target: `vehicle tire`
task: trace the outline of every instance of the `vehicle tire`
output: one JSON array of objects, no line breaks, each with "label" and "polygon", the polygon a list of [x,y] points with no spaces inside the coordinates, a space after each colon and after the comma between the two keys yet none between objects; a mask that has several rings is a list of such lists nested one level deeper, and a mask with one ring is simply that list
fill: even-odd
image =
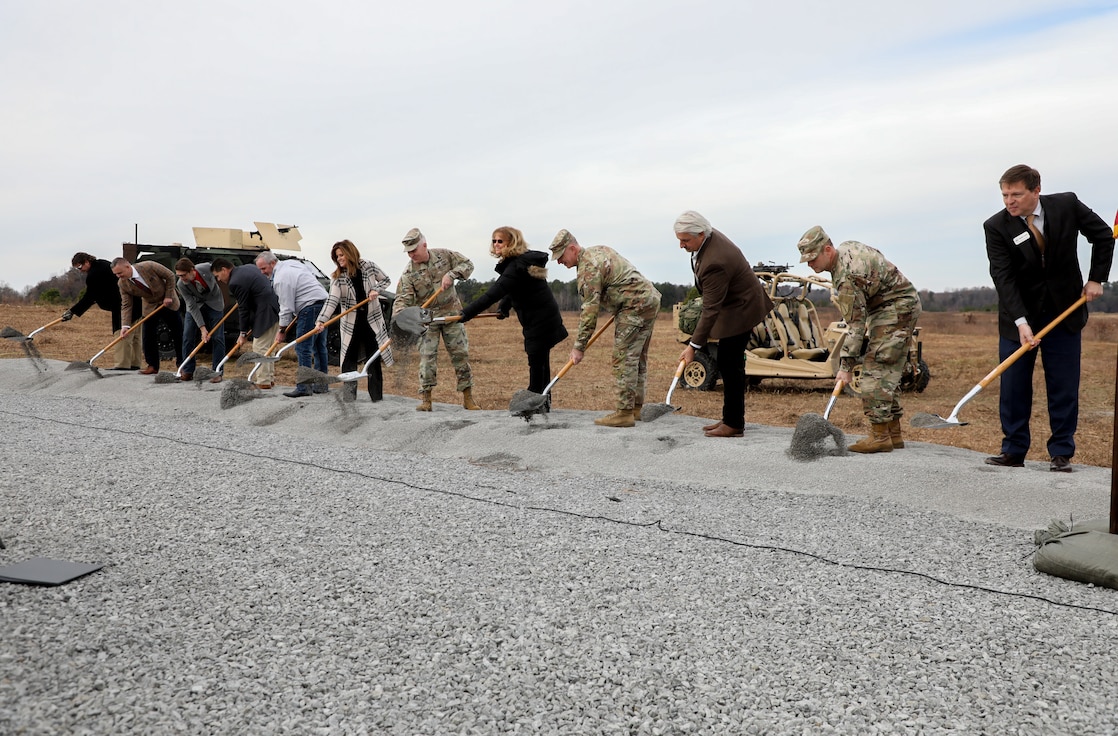
[{"label": "vehicle tire", "polygon": [[327,327],[327,342],[328,364],[333,365],[340,366],[341,362],[341,341],[340,330],[337,324]]},{"label": "vehicle tire", "polygon": [[684,386],[696,390],[708,391],[714,388],[718,379],[718,370],[714,362],[709,355],[704,352],[695,352],[694,360],[686,365],[682,377]]},{"label": "vehicle tire", "polygon": [[909,370],[905,372],[901,382],[901,389],[907,391],[923,392],[927,387],[930,381],[930,371],[928,366],[924,360],[920,359],[917,364],[915,372]]},{"label": "vehicle tire", "polygon": [[174,361],[176,356],[176,352],[174,340],[171,330],[164,322],[160,321],[157,325],[157,340],[160,359]]}]

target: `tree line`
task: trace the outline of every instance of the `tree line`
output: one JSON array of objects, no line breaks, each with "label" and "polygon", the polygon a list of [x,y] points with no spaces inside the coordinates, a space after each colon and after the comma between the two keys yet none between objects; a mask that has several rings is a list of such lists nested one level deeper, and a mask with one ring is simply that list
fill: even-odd
[{"label": "tree line", "polygon": [[[85,275],[71,269],[19,291],[0,281],[0,303],[13,304],[38,304],[68,306],[81,298],[85,288]],[[992,287],[975,287],[942,291],[919,290],[923,310],[929,312],[960,312],[979,311],[996,312],[998,303],[996,290]],[[581,304],[575,280],[561,281],[556,279],[548,283],[562,311],[577,311]],[[661,294],[661,311],[670,311],[673,305],[694,295],[694,286],[661,282],[653,284]],[[1089,303],[1090,312],[1118,313],[1118,281],[1103,284],[1103,295]],[[483,294],[495,281],[480,282],[474,279],[467,279],[457,284],[457,289],[464,304]],[[809,298],[819,306],[830,306],[830,295],[826,289],[811,289]]]}]

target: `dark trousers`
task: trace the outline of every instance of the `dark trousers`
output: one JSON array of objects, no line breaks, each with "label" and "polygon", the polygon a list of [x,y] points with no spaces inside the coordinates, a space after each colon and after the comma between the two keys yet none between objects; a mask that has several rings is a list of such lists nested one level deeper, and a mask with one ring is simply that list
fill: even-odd
[{"label": "dark trousers", "polygon": [[145,361],[149,366],[158,369],[160,364],[158,337],[158,324],[163,323],[170,331],[176,357],[176,366],[181,365],[183,358],[182,346],[183,334],[181,318],[178,311],[165,307],[142,324],[142,349]]},{"label": "dark trousers", "polygon": [[528,353],[529,375],[529,381],[528,390],[541,395],[550,380],[550,350],[542,350]]},{"label": "dark trousers", "polygon": [[[184,319],[183,330],[183,355],[188,354],[196,348],[201,337],[199,327],[195,322],[191,314],[187,312]],[[215,332],[211,332],[212,367],[216,370],[218,363],[224,358],[225,350],[224,325]],[[202,303],[200,309],[207,329],[212,330],[214,325],[223,317],[221,312]],[[182,365],[182,373],[193,373],[195,369],[195,359],[191,358]]]},{"label": "dark trousers", "polygon": [[746,378],[745,377],[745,349],[750,332],[718,339],[717,364],[723,383],[724,394],[722,416],[723,424],[736,429],[744,428]]},{"label": "dark trousers", "polygon": [[[375,334],[367,321],[359,316],[356,321],[354,331],[341,362],[341,368],[342,372],[358,370],[358,360],[367,360],[378,350],[378,346]],[[383,372],[380,357],[368,367],[367,387],[371,401],[375,402],[383,400]]]},{"label": "dark trousers", "polygon": [[[1026,455],[1031,445],[1030,423],[1033,399],[1033,376],[1037,353],[1040,352],[1044,373],[1051,435],[1046,445],[1050,456],[1074,457],[1075,451],[1074,435],[1077,429],[1081,355],[1081,333],[1069,331],[1058,326],[1043,338],[1038,348],[1027,352],[1005,371],[1000,377],[1000,417],[1004,436],[1001,451],[1008,454]],[[999,356],[1003,361],[1020,347],[1020,342],[999,338]],[[1046,324],[1056,315],[1042,315],[1040,324]]]}]

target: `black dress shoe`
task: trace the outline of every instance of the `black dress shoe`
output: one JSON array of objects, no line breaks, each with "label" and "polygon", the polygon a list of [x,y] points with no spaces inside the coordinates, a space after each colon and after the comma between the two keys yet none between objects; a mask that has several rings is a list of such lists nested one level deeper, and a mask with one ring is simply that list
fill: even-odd
[{"label": "black dress shoe", "polygon": [[1024,456],[1020,455],[1008,454],[1003,452],[996,456],[988,457],[985,460],[985,464],[1004,467],[1024,467]]},{"label": "black dress shoe", "polygon": [[313,392],[299,389],[294,390],[289,392],[285,392],[283,395],[286,397],[294,398],[311,396]]},{"label": "black dress shoe", "polygon": [[1054,456],[1051,458],[1050,471],[1053,472],[1064,472],[1068,473],[1073,472],[1069,458],[1062,456]]}]

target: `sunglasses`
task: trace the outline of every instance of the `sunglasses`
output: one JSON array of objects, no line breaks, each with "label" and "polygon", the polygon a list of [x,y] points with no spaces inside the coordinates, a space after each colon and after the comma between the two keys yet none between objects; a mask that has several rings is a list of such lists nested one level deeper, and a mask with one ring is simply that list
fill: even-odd
[{"label": "sunglasses", "polygon": [[505,241],[501,239],[492,239],[491,243],[496,244],[503,244]]}]

